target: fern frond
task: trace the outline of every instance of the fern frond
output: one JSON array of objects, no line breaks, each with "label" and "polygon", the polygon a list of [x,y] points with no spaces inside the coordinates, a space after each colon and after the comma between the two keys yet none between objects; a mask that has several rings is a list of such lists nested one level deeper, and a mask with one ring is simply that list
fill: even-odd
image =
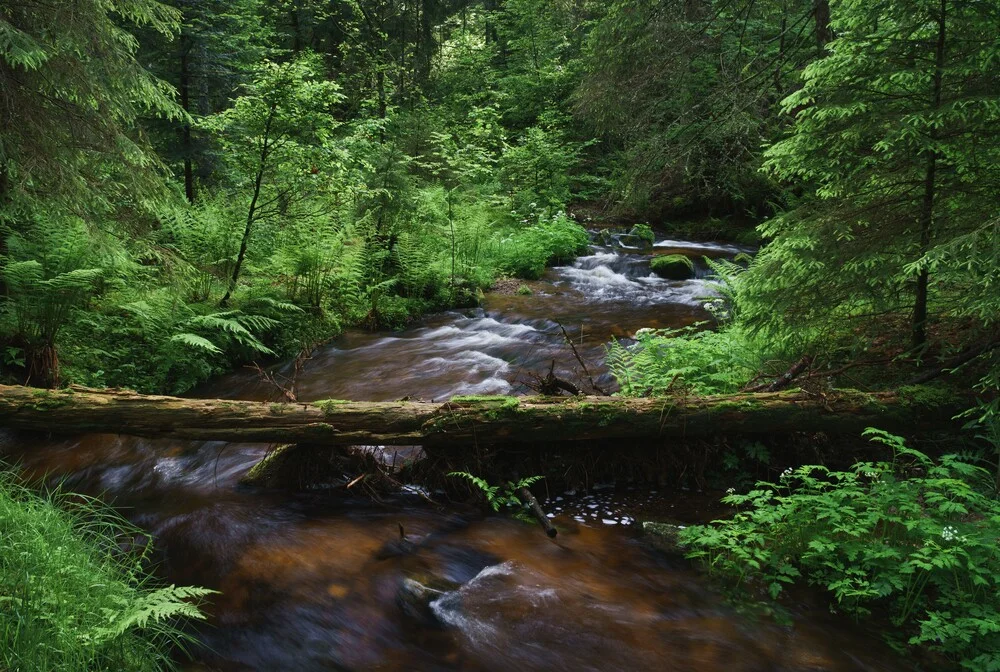
[{"label": "fern frond", "polygon": [[174,335],[169,339],[171,342],[180,343],[213,354],[217,354],[223,351],[209,340],[199,335],[187,332],[183,332]]},{"label": "fern frond", "polygon": [[246,303],[244,308],[255,308],[262,307],[269,308],[282,313],[299,313],[304,312],[302,308],[292,302],[280,301],[271,297],[259,296]]},{"label": "fern frond", "polygon": [[123,612],[108,609],[102,610],[110,625],[98,630],[99,635],[116,637],[134,629],[143,629],[149,627],[151,623],[157,623],[180,617],[204,620],[205,616],[196,604],[187,600],[197,600],[217,592],[199,587],[170,585],[142,596],[132,602],[129,609]]},{"label": "fern frond", "polygon": [[519,489],[523,487],[529,487],[535,483],[540,481],[544,479],[544,476],[539,475],[535,475],[520,479],[517,483],[513,485],[513,489]]}]

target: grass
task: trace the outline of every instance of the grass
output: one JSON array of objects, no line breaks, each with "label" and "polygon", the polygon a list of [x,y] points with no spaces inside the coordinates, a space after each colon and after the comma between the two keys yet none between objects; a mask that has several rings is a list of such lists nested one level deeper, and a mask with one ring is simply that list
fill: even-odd
[{"label": "grass", "polygon": [[196,602],[213,591],[201,588],[156,585],[146,568],[150,547],[140,531],[98,500],[58,491],[40,494],[17,483],[11,471],[0,468],[0,670],[13,672],[56,671],[137,671],[173,669],[172,653],[189,641],[179,628],[183,619],[203,619]]}]

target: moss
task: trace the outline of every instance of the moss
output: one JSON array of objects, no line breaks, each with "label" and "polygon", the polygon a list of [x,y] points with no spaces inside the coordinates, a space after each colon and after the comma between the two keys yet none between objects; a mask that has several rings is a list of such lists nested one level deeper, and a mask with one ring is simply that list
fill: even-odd
[{"label": "moss", "polygon": [[684,548],[679,539],[679,532],[684,529],[683,525],[673,523],[644,521],[640,527],[642,535],[649,544],[655,548],[669,554],[678,554],[684,552]]},{"label": "moss", "polygon": [[28,404],[28,407],[37,410],[49,410],[66,406],[70,404],[70,400],[66,398],[66,395],[57,395],[57,393],[47,390],[34,390],[31,395],[33,399],[32,403]]},{"label": "moss", "polygon": [[670,254],[653,258],[650,263],[650,269],[659,276],[667,279],[680,280],[691,279],[694,275],[694,264],[687,256],[679,254]]},{"label": "moss", "polygon": [[915,385],[902,387],[897,390],[901,404],[906,408],[916,410],[920,409],[935,411],[943,407],[952,408],[955,404],[955,393],[951,390],[939,386]]},{"label": "moss", "polygon": [[240,483],[245,485],[264,486],[272,485],[284,465],[292,454],[296,444],[280,444],[270,451],[241,478]]},{"label": "moss", "polygon": [[720,402],[711,407],[712,412],[716,413],[741,412],[760,408],[764,405],[760,401],[753,399],[740,399],[742,400],[726,401]]},{"label": "moss", "polygon": [[449,400],[452,402],[458,403],[477,402],[498,402],[511,403],[515,406],[519,404],[518,398],[506,395],[456,395]]},{"label": "moss", "polygon": [[282,403],[272,403],[269,407],[271,414],[276,415],[280,415],[286,412],[292,408],[292,404]]},{"label": "moss", "polygon": [[[451,398],[449,403],[458,404],[474,403],[482,406],[482,420],[494,421],[515,415],[520,405],[520,400],[516,397],[500,395],[458,395]],[[432,433],[439,431],[447,431],[454,421],[453,417],[448,408],[445,406],[440,409],[436,415],[423,424],[423,432]]]},{"label": "moss", "polygon": [[628,235],[634,236],[644,243],[643,247],[648,247],[653,245],[655,241],[655,235],[648,223],[638,223],[629,231]]},{"label": "moss", "polygon": [[324,414],[329,415],[335,413],[340,405],[341,406],[350,403],[348,400],[332,399],[327,399],[314,402],[312,405],[320,409]]}]

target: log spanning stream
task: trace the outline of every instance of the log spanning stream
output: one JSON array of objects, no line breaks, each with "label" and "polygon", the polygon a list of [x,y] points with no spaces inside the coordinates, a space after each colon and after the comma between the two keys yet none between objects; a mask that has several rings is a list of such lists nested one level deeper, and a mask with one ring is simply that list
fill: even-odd
[{"label": "log spanning stream", "polygon": [[[202,585],[219,590],[191,670],[489,670],[843,671],[903,669],[879,643],[803,604],[793,611],[794,628],[739,616],[681,559],[656,553],[630,534],[629,523],[648,516],[694,523],[720,514],[717,492],[698,494],[623,483],[598,489],[552,492],[544,503],[562,532],[551,541],[532,525],[433,506],[405,491],[376,504],[365,498],[333,498],[323,491],[287,492],[240,486],[239,479],[268,451],[265,445],[90,434],[57,440],[0,430],[0,455],[36,475],[64,476],[68,488],[106,495],[156,538],[162,573],[172,582]],[[553,360],[559,376],[581,381],[579,367],[557,325],[564,325],[600,386],[613,384],[601,363],[605,345],[613,337],[627,338],[639,327],[681,326],[710,318],[702,306],[712,287],[706,280],[668,281],[650,276],[647,256],[599,248],[569,266],[551,270],[530,295],[490,295],[483,310],[432,316],[419,326],[394,335],[353,332],[317,352],[304,368],[298,384],[299,399],[397,400],[404,396],[439,401],[459,394],[523,394],[526,374],[546,372]],[[234,373],[198,391],[198,397],[265,400],[271,391],[250,374]],[[732,256],[737,248],[666,241],[658,249]]]}]

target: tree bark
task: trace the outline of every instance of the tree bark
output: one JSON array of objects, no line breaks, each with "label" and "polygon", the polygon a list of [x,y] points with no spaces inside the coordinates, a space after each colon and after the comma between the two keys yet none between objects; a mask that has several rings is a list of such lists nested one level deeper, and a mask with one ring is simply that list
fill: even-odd
[{"label": "tree bark", "polygon": [[[195,200],[195,190],[194,183],[192,130],[190,122],[185,121],[181,130],[181,142],[182,146],[185,194],[188,202],[193,204]],[[185,112],[190,114],[191,110],[190,99],[190,70],[189,55],[191,47],[190,39],[182,32],[180,40],[180,72],[179,85],[180,103]]]},{"label": "tree bark", "polygon": [[728,434],[769,435],[794,432],[826,432],[832,434],[857,434],[871,425],[892,431],[951,426],[951,418],[970,402],[950,393],[920,388],[870,394],[846,390],[819,395],[798,391],[694,397],[626,399],[606,397],[457,397],[447,402],[363,402],[330,400],[307,403],[273,403],[142,395],[129,391],[76,388],[54,391],[0,384],[0,427],[59,433],[109,433],[188,440],[210,440],[321,445],[422,445],[428,448],[517,443],[546,443],[577,440],[690,438]]},{"label": "tree bark", "polygon": [[813,10],[815,25],[815,32],[818,57],[823,57],[826,48],[826,44],[830,42],[833,36],[830,26],[830,20],[831,16],[830,11],[829,0],[816,0]]},{"label": "tree bark", "polygon": [[[933,225],[936,193],[936,179],[938,152],[933,147],[927,159],[923,200],[919,217],[920,235],[920,253],[921,259],[929,250]],[[929,272],[925,266],[917,276],[911,331],[911,339],[913,348],[920,351],[926,344],[926,331]],[[935,54],[935,67],[932,92],[932,109],[936,112],[941,108],[946,41],[946,13],[948,0],[940,0],[939,13],[937,17],[938,31]],[[932,143],[938,138],[936,130],[933,126],[928,134]]]}]

